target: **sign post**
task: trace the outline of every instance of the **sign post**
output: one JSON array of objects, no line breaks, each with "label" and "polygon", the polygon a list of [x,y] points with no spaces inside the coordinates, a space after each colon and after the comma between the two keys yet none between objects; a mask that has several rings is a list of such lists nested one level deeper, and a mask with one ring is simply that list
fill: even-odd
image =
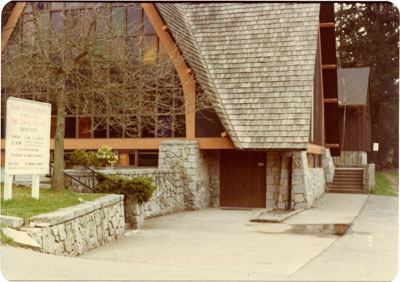
[{"label": "sign post", "polygon": [[12,181],[13,175],[28,174],[32,175],[32,197],[39,200],[39,184],[40,174],[49,174],[50,140],[51,108],[51,104],[11,97],[7,99],[6,126],[5,170],[4,200],[12,199]]}]

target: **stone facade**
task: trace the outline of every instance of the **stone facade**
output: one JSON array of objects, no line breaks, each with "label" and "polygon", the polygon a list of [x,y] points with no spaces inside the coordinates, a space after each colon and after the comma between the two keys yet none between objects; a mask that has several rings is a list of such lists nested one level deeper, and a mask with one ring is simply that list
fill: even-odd
[{"label": "stone facade", "polygon": [[357,167],[365,165],[367,165],[367,152],[361,151],[341,151],[341,155],[337,157],[333,157],[334,163],[336,167]]},{"label": "stone facade", "polygon": [[28,220],[27,225],[20,227],[20,230],[25,232],[39,244],[41,252],[51,254],[69,256],[76,256],[84,254],[89,250],[120,238],[124,231],[125,223],[124,216],[123,195],[108,195],[91,202],[87,202],[83,204],[58,210],[58,211],[33,217]]},{"label": "stone facade", "polygon": [[267,172],[267,191],[266,208],[287,209],[289,204],[289,194],[290,158],[292,158],[292,176],[291,199],[290,208],[299,209],[310,208],[316,198],[320,197],[325,192],[325,173],[323,168],[314,168],[312,169],[308,167],[307,154],[305,151],[294,151],[292,152],[267,152],[267,164],[266,168]]},{"label": "stone facade", "polygon": [[326,183],[334,182],[333,181],[335,170],[335,166],[332,158],[329,149],[323,148],[322,151],[322,167],[324,171],[325,175]]},{"label": "stone facade", "polygon": [[184,200],[184,204],[185,210],[194,210],[209,206],[215,206],[219,205],[219,152],[211,150],[199,150],[198,145],[198,141],[161,141],[159,147],[159,168],[164,169],[177,169],[180,173],[183,184]]}]

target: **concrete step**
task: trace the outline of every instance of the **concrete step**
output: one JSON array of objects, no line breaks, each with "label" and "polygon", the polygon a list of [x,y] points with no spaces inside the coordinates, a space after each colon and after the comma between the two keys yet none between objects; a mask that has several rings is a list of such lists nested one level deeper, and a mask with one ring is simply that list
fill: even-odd
[{"label": "concrete step", "polygon": [[340,193],[357,194],[365,194],[365,192],[361,189],[340,189],[334,188],[336,189],[331,188],[327,188],[326,191],[328,193]]},{"label": "concrete step", "polygon": [[350,185],[348,184],[344,185],[330,184],[332,185],[328,185],[327,188],[331,188],[346,189],[363,189],[363,186],[361,185]]}]

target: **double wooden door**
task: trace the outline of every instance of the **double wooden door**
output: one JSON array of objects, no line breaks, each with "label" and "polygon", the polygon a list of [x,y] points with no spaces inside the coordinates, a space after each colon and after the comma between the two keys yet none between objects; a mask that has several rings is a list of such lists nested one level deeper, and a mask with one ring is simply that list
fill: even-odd
[{"label": "double wooden door", "polygon": [[266,152],[248,151],[225,150],[221,150],[220,165],[220,206],[231,207],[265,207],[266,199]]}]

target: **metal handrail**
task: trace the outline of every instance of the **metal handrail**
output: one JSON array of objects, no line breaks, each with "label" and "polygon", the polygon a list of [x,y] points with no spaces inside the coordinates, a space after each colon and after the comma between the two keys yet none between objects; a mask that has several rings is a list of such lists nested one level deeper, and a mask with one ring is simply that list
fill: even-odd
[{"label": "metal handrail", "polygon": [[[106,175],[99,172],[89,167],[78,160],[77,160],[73,158],[68,155],[64,155],[66,158],[74,163],[79,165],[92,172],[92,183],[94,187],[94,185],[96,176],[99,176],[108,180],[114,184],[117,185],[119,184]],[[64,170],[63,172],[64,174],[80,184],[93,191],[97,193],[99,192],[93,187],[91,187],[85,183],[81,181],[76,177],[71,175]],[[50,161],[50,178],[52,178],[52,174],[51,170],[54,165]]]},{"label": "metal handrail", "polygon": [[112,182],[112,183],[117,185],[117,182],[116,182],[112,179],[105,175],[95,170],[84,164],[78,160],[75,159],[68,155],[65,155],[66,158],[79,165],[83,167],[92,172],[93,182],[94,184],[94,178],[95,176],[99,176],[108,180]]},{"label": "metal handrail", "polygon": [[[84,183],[77,178],[71,175],[64,171],[63,170],[64,176],[65,174],[68,178],[69,177],[80,184],[93,191],[96,193],[98,193],[98,192],[95,188],[91,187],[85,183]],[[50,177],[52,177],[51,168],[54,167],[53,163],[50,163]],[[93,183],[94,185],[94,182]]]}]

